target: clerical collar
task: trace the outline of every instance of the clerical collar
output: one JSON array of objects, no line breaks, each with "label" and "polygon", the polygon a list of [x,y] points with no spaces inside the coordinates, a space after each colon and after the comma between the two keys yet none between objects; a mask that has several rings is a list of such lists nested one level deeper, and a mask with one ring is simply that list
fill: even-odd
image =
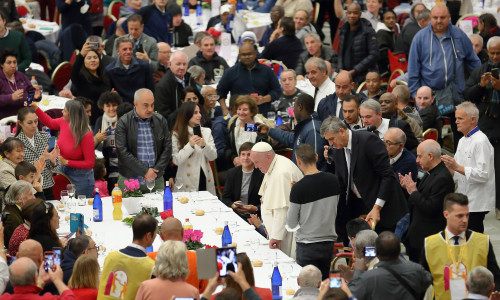
[{"label": "clerical collar", "polygon": [[475,134],[475,133],[479,131],[479,129],[477,125],[475,128],[470,131],[470,132],[466,134],[466,137],[470,137]]}]

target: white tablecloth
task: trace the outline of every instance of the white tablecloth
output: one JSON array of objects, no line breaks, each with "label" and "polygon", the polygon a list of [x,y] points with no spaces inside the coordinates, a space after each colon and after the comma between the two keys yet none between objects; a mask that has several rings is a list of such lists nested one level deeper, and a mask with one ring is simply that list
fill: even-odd
[{"label": "white tablecloth", "polygon": [[38,105],[42,111],[46,111],[52,109],[63,109],[67,101],[70,100],[69,98],[61,97],[53,95],[48,95],[50,96],[43,96],[41,101],[40,101]]},{"label": "white tablecloth", "polygon": [[[267,25],[271,24],[270,13],[261,13],[245,10],[241,10],[241,14],[246,24],[248,30],[254,32],[259,41],[266,29]],[[205,31],[209,20],[212,16],[210,9],[204,9],[202,15],[203,22],[202,25],[197,25],[197,20],[196,15],[197,14],[193,13],[188,16],[183,16],[184,21],[191,26],[194,34],[201,31]]]},{"label": "white tablecloth", "polygon": [[[215,233],[215,227],[223,227],[223,222],[228,221],[233,240],[237,245],[237,252],[245,252],[253,260],[258,259],[263,261],[263,266],[254,268],[254,274],[256,287],[271,288],[270,278],[272,271],[272,264],[277,260],[283,280],[283,295],[288,288],[298,290],[297,278],[301,268],[289,257],[279,250],[270,249],[267,240],[263,237],[250,225],[243,220],[214,196],[207,192],[192,192],[190,193],[174,193],[174,203],[173,208],[175,217],[184,223],[187,217],[195,229],[202,230],[204,234],[202,242],[209,245],[221,246],[221,236]],[[130,226],[120,221],[113,220],[112,215],[113,206],[110,197],[102,198],[103,206],[103,222],[92,222],[92,206],[88,204],[84,206],[76,206],[76,211],[85,214],[85,223],[91,231],[92,236],[98,245],[104,245],[107,249],[105,254],[125,247],[132,242],[132,231]],[[146,194],[147,199],[153,198],[160,212],[163,211],[162,195]],[[60,235],[69,233],[69,225],[63,221],[58,231]],[[158,235],[153,245],[154,252],[158,250],[162,242]],[[175,200],[181,196],[186,196],[191,200],[186,205]],[[195,216],[194,211],[202,208],[205,212],[205,216]],[[100,255],[99,262],[102,268],[104,261],[104,255]],[[122,206],[123,217],[129,216],[124,206]],[[293,297],[284,295],[284,299],[290,299]],[[59,213],[67,214],[68,210]],[[60,219],[64,220],[64,215]]]},{"label": "white tablecloth", "polygon": [[[23,18],[20,19],[23,23],[23,27],[26,29],[36,31],[42,34],[45,38],[54,42],[57,42],[58,34],[59,36],[60,27],[57,23],[53,22],[49,22],[41,20],[35,19],[28,20]],[[23,22],[26,21],[25,23]]]}]

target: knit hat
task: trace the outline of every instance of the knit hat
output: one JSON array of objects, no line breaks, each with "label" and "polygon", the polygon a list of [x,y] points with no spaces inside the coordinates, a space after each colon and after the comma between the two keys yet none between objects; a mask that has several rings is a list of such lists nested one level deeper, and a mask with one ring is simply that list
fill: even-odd
[{"label": "knit hat", "polygon": [[166,9],[173,18],[173,16],[182,15],[182,10],[180,6],[174,2],[169,1],[166,7]]}]

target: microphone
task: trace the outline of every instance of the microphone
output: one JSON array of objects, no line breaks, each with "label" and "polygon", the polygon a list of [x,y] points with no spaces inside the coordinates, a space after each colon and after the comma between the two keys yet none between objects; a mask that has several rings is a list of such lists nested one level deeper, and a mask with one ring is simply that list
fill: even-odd
[{"label": "microphone", "polygon": [[372,125],[369,126],[355,130],[356,131],[365,131],[374,132],[372,131],[376,130],[376,126]]}]

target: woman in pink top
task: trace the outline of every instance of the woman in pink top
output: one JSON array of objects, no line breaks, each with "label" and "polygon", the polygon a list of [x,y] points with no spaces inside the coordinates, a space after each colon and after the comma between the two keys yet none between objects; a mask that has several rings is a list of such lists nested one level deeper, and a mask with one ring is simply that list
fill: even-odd
[{"label": "woman in pink top", "polygon": [[189,272],[188,261],[185,243],[178,241],[173,241],[169,240],[164,242],[161,246],[155,260],[155,265],[153,271],[156,278],[144,281],[140,286],[137,292],[135,300],[159,300],[170,299],[174,296],[178,298],[190,298],[199,299],[199,290],[185,281]]},{"label": "woman in pink top", "polygon": [[62,112],[63,116],[62,118],[53,119],[40,109],[35,102],[32,106],[41,122],[51,129],[60,131],[59,137],[57,141],[60,151],[59,160],[62,166],[61,171],[67,175],[75,186],[76,190],[76,195],[85,195],[89,198],[93,196],[94,180],[93,168],[95,163],[94,142],[92,133],[89,129],[89,121],[84,107],[81,102],[74,100],[70,100],[66,102],[65,107]]}]

